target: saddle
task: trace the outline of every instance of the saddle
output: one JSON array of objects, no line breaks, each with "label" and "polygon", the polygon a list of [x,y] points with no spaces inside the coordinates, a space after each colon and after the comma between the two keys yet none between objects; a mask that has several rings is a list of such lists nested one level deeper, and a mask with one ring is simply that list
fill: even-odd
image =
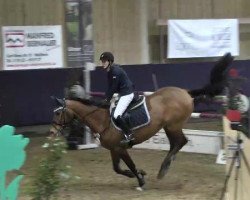
[{"label": "saddle", "polygon": [[[135,109],[139,106],[144,103],[145,99],[145,96],[141,95],[135,95],[135,96],[129,105],[126,110],[131,110]],[[116,104],[116,106],[118,102],[117,100]]]},{"label": "saddle", "polygon": [[[147,125],[150,121],[150,118],[144,95],[135,95],[135,97],[134,98],[125,111],[122,117],[126,123],[126,124],[130,129],[131,130],[135,130],[142,127]],[[119,130],[121,130],[117,124],[116,124],[114,119],[113,117],[114,111],[117,105],[118,101],[116,101],[115,104],[115,106],[110,109],[111,119],[112,122],[115,127]]]}]

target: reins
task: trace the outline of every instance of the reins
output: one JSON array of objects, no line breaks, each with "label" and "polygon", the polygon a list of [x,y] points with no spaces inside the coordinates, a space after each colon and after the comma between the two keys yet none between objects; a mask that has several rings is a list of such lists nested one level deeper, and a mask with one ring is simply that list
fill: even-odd
[{"label": "reins", "polygon": [[[70,125],[71,125],[73,120],[75,119],[80,122],[81,122],[79,115],[77,118],[74,114],[74,117],[66,123],[66,105],[64,104],[63,106],[58,108],[54,110],[54,114],[55,113],[58,111],[62,111],[62,113],[60,117],[59,122],[58,122],[54,120],[52,121],[52,125],[57,131],[57,133],[61,133],[62,135],[62,131]],[[101,108],[97,107],[96,108],[86,114],[82,117],[80,117],[84,120],[82,121],[86,121],[87,116],[88,117],[100,109]],[[99,134],[101,134],[106,131],[106,130],[110,128],[110,123],[109,121],[109,125],[101,131],[100,132]],[[57,127],[60,126],[60,128]]]}]

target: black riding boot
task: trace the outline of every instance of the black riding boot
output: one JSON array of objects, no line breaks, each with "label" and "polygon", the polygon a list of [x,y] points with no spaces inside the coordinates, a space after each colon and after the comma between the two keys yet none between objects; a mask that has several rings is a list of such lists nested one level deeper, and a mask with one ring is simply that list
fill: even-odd
[{"label": "black riding boot", "polygon": [[132,133],[130,129],[124,120],[121,116],[118,116],[116,120],[117,123],[120,128],[121,128],[124,135],[124,139],[120,142],[122,145],[126,145],[130,143],[133,139],[132,137]]}]

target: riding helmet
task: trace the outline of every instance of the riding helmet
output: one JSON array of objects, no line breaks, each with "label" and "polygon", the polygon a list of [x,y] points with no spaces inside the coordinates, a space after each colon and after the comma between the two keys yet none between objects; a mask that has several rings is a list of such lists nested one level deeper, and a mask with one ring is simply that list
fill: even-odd
[{"label": "riding helmet", "polygon": [[113,63],[114,61],[114,57],[112,53],[110,52],[103,52],[100,56],[100,60],[108,61]]}]

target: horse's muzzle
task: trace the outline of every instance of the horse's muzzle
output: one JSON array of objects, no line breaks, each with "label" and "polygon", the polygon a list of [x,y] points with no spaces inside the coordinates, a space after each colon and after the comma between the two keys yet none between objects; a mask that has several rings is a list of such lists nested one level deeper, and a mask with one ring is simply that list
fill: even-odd
[{"label": "horse's muzzle", "polygon": [[58,136],[60,133],[61,127],[58,125],[54,125],[50,127],[49,132],[51,136]]}]

